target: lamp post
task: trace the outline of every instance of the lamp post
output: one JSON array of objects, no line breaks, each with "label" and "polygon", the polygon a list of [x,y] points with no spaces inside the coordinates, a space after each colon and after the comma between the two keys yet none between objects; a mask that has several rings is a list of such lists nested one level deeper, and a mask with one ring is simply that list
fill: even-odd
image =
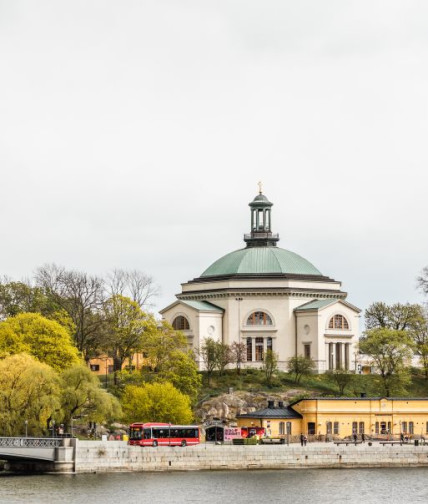
[{"label": "lamp post", "polygon": [[25,436],[27,439],[28,435],[28,420],[26,419],[24,423],[25,423]]},{"label": "lamp post", "polygon": [[52,420],[52,437],[55,438],[55,420]]}]

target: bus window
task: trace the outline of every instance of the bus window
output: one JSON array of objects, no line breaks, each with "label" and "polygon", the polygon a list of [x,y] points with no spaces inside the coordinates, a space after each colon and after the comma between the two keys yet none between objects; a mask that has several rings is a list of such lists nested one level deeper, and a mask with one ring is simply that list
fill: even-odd
[{"label": "bus window", "polygon": [[130,435],[131,439],[138,440],[140,440],[142,437],[142,430],[139,428],[131,428]]},{"label": "bus window", "polygon": [[152,435],[151,437],[151,429],[146,429],[148,428],[144,429],[144,439],[151,439]]},{"label": "bus window", "polygon": [[154,428],[153,431],[153,438],[168,438],[169,436],[169,429],[163,429],[165,428],[158,429],[160,428]]}]

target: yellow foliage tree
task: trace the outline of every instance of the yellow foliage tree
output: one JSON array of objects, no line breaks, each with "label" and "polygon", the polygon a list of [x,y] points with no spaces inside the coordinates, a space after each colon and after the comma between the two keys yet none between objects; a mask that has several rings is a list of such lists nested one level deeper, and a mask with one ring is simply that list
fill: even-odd
[{"label": "yellow foliage tree", "polygon": [[160,383],[146,384],[142,386],[128,385],[125,389],[122,398],[122,407],[124,415],[124,421],[130,423],[138,421],[145,422],[166,422],[176,424],[186,424],[191,422],[193,417],[190,405],[190,398],[176,389],[172,384],[168,383]]},{"label": "yellow foliage tree", "polygon": [[50,320],[37,313],[24,313],[11,317],[0,323],[0,358],[6,356],[24,352],[31,355],[40,361],[45,363],[57,370],[62,370],[80,362],[79,352],[73,344],[69,332],[60,324],[54,320]]},{"label": "yellow foliage tree", "polygon": [[59,378],[53,369],[47,365],[38,361],[26,354],[19,354],[0,359],[0,431],[4,435],[17,435],[25,433],[25,421],[28,421],[28,433],[35,435],[43,434],[49,418],[60,408],[60,389]]}]

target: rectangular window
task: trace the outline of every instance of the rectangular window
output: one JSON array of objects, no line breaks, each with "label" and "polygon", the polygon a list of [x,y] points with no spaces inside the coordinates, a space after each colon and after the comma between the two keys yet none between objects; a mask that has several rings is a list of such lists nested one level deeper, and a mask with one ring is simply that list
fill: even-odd
[{"label": "rectangular window", "polygon": [[401,427],[403,433],[407,433],[407,422],[402,422]]},{"label": "rectangular window", "polygon": [[329,369],[332,370],[334,369],[334,348],[333,343],[329,343]]},{"label": "rectangular window", "polygon": [[365,426],[364,422],[359,422],[359,434],[364,434],[365,432]]},{"label": "rectangular window", "polygon": [[411,421],[409,423],[409,434],[414,434],[414,423],[415,422]]},{"label": "rectangular window", "polygon": [[316,427],[314,422],[308,422],[308,433],[309,435],[313,435],[317,433],[316,432],[315,427]]},{"label": "rectangular window", "polygon": [[98,364],[91,364],[90,367],[91,371],[99,371],[100,367]]},{"label": "rectangular window", "polygon": [[273,349],[273,341],[271,337],[268,337],[267,340],[267,350],[268,350],[272,351]]},{"label": "rectangular window", "polygon": [[304,357],[309,359],[310,357],[311,359],[311,345],[309,344],[304,344]]},{"label": "rectangular window", "polygon": [[255,340],[255,360],[259,362],[263,361],[264,340],[264,338],[262,337],[256,337]]},{"label": "rectangular window", "polygon": [[358,422],[352,422],[352,434],[357,434],[358,432]]},{"label": "rectangular window", "polygon": [[279,422],[279,433],[280,435],[284,435],[285,433],[285,423],[283,422]]},{"label": "rectangular window", "polygon": [[292,433],[292,421],[291,423],[290,421],[286,423],[287,435],[291,435]]},{"label": "rectangular window", "polygon": [[326,433],[327,435],[331,435],[332,433],[332,422],[326,422]]},{"label": "rectangular window", "polygon": [[376,422],[375,425],[375,433],[378,434],[379,434],[379,422]]},{"label": "rectangular window", "polygon": [[252,362],[253,358],[252,351],[252,338],[247,338],[246,343],[246,352],[247,362]]},{"label": "rectangular window", "polygon": [[428,435],[428,422],[426,422],[426,432]]},{"label": "rectangular window", "polygon": [[333,431],[335,435],[339,435],[339,422],[334,422],[334,431]]},{"label": "rectangular window", "polygon": [[114,369],[114,366],[112,365],[108,365],[108,372],[109,374],[113,373]]}]

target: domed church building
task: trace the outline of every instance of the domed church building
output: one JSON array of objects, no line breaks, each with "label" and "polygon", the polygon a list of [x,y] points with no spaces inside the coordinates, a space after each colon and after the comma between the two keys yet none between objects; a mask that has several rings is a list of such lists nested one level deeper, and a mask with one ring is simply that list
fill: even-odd
[{"label": "domed church building", "polygon": [[279,236],[271,231],[271,214],[273,205],[261,191],[250,204],[251,225],[250,233],[244,235],[245,247],[227,254],[213,263],[198,277],[182,285],[182,291],[174,302],[159,312],[176,329],[184,333],[195,353],[200,369],[205,368],[199,352],[207,337],[230,345],[235,342],[244,344],[246,349],[246,367],[261,367],[266,350],[272,350],[278,355],[278,367],[285,370],[289,359],[297,354],[310,357],[315,361],[318,373],[339,368],[356,370],[356,346],[359,336],[359,309],[346,301],[347,293],[342,291],[340,282],[323,275],[314,265],[296,253],[278,247]]}]

